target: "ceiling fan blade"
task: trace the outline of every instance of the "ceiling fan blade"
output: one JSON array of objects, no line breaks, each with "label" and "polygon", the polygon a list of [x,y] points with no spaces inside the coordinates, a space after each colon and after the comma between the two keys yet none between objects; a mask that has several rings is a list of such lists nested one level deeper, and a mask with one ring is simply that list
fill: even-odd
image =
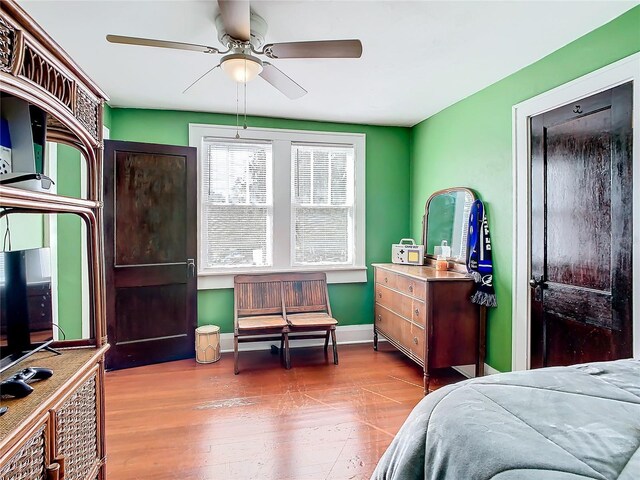
[{"label": "ceiling fan blade", "polygon": [[349,40],[333,40],[283,43],[270,44],[264,45],[264,52],[268,57],[280,59],[293,58],[360,58],[362,54],[362,45],[360,40],[354,39]]},{"label": "ceiling fan blade", "polygon": [[214,47],[201,45],[178,42],[134,37],[115,35],[107,35],[106,38],[109,42],[114,43],[132,45],[146,46],[176,49],[195,51],[205,53],[219,53],[218,49]]},{"label": "ceiling fan blade", "polygon": [[197,79],[185,89],[182,93],[184,94],[207,75],[214,70],[219,67],[220,67],[219,63],[218,65],[216,65],[212,68],[207,71]]},{"label": "ceiling fan blade", "polygon": [[250,8],[249,1],[241,0],[218,0],[223,23],[226,33],[237,40],[246,41],[250,41]]},{"label": "ceiling fan blade", "polygon": [[300,98],[308,93],[305,89],[298,84],[275,66],[267,62],[263,62],[263,69],[260,76],[290,99],[295,99]]}]

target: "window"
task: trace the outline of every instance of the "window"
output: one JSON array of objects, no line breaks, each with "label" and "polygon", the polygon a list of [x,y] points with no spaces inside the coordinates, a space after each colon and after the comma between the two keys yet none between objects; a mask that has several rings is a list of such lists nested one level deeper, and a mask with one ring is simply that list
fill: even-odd
[{"label": "window", "polygon": [[353,263],[354,243],[354,180],[353,147],[294,144],[291,149],[292,174],[292,222],[295,238],[293,257],[293,265],[348,265]]},{"label": "window", "polygon": [[367,281],[364,257],[364,233],[365,135],[266,129],[242,130],[240,139],[235,138],[236,128],[206,125],[190,125],[190,145],[198,147],[199,159],[199,288],[225,288],[233,286],[233,276],[242,273],[278,272],[302,270],[325,270],[330,283]]},{"label": "window", "polygon": [[204,143],[206,153],[202,162],[201,179],[202,192],[201,199],[201,270],[232,267],[267,266],[272,264],[272,214],[273,210],[271,184],[272,149],[269,143],[237,142],[223,140],[207,139]]}]

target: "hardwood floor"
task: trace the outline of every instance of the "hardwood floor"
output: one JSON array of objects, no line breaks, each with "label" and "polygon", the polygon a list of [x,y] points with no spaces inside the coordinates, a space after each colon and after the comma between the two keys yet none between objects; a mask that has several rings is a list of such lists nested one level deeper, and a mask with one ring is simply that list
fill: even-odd
[{"label": "hardwood floor", "polygon": [[[422,399],[422,369],[385,342],[381,342],[379,351],[375,352],[370,345],[340,345],[340,363],[336,367],[320,348],[292,349],[292,369],[287,371],[280,366],[278,356],[265,352],[241,352],[240,357],[240,375],[233,375],[233,354],[224,354],[218,363],[204,365],[185,360],[106,373],[106,417],[108,478],[116,480],[207,479],[352,479],[369,478],[379,459],[413,407]],[[432,389],[464,378],[452,370],[432,379]]]}]

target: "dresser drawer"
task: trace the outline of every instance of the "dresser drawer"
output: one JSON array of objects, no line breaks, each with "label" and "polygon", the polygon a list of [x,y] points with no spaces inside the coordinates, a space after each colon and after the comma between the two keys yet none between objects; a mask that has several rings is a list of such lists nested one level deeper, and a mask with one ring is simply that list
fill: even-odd
[{"label": "dresser drawer", "polygon": [[425,303],[419,300],[390,289],[376,283],[375,288],[375,301],[393,312],[407,319],[425,326],[426,322],[426,312]]},{"label": "dresser drawer", "polygon": [[426,339],[425,334],[425,330],[418,325],[412,324],[411,327],[411,346],[410,350],[412,355],[418,359],[422,363],[424,363],[425,357],[425,343]]},{"label": "dresser drawer", "polygon": [[375,308],[375,325],[377,330],[385,336],[393,340],[405,349],[408,354],[411,350],[411,323],[400,316],[380,305],[376,303]]},{"label": "dresser drawer", "polygon": [[427,310],[426,305],[424,302],[414,299],[412,303],[411,317],[412,321],[422,326],[423,328],[426,327],[426,314]]},{"label": "dresser drawer", "polygon": [[399,275],[396,280],[396,289],[401,292],[419,298],[425,298],[426,294],[426,282],[421,281],[413,278]]},{"label": "dresser drawer", "polygon": [[383,306],[406,319],[411,319],[412,315],[413,298],[403,295],[398,292],[385,287],[380,284],[375,284],[375,302]]},{"label": "dresser drawer", "polygon": [[382,285],[386,286],[390,288],[396,288],[397,279],[398,275],[394,273],[387,271],[383,269],[376,268],[375,273],[375,282]]}]

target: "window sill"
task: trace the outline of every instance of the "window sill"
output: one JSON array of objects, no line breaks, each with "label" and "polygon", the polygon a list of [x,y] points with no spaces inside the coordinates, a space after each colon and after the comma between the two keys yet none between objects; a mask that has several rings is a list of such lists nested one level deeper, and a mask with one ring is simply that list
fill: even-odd
[{"label": "window sill", "polygon": [[367,266],[361,267],[333,268],[315,268],[265,269],[261,270],[255,269],[241,269],[231,272],[207,272],[198,274],[198,290],[222,289],[233,288],[234,285],[233,280],[235,275],[246,274],[258,274],[298,272],[321,271],[325,272],[327,276],[327,281],[329,284],[352,283],[367,283]]}]

